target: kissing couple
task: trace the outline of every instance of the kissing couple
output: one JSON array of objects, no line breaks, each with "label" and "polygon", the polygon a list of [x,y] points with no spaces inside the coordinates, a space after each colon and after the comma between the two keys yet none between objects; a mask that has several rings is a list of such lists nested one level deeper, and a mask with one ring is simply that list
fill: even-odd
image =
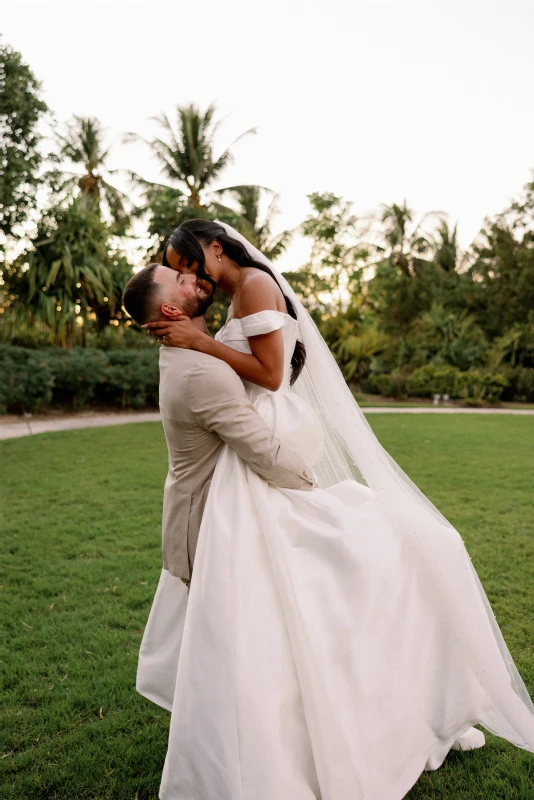
[{"label": "kissing couple", "polygon": [[[439,768],[451,748],[470,750],[485,744],[477,724],[523,748],[534,751],[534,710],[460,535],[400,469],[375,438],[314,323],[283,276],[238,232],[220,221],[192,220],[182,223],[169,238],[162,265],[150,265],[132,276],[123,294],[126,311],[160,339],[160,406],[170,460],[163,507],[163,569],[141,646],[136,686],[140,693],[172,713],[160,794],[161,800],[402,800],[424,770]],[[213,339],[202,320],[216,287],[231,298],[228,320]]]}]

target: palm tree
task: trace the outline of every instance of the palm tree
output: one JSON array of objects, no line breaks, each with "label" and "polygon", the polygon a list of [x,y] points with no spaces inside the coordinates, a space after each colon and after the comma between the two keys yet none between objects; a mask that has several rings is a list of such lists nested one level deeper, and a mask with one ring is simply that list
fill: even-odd
[{"label": "palm tree", "polygon": [[502,363],[508,363],[514,366],[527,364],[534,362],[534,324],[528,322],[524,323],[516,323],[510,328],[506,329],[502,335],[493,340],[489,353],[488,362],[490,368],[497,369]]},{"label": "palm tree", "polygon": [[435,249],[434,262],[442,268],[446,272],[454,272],[458,266],[459,258],[459,245],[457,235],[457,224],[451,229],[447,220],[441,219],[434,236],[434,245]]},{"label": "palm tree", "polygon": [[418,223],[414,225],[414,213],[405,202],[401,205],[393,204],[389,206],[384,205],[380,220],[382,227],[379,236],[379,243],[375,248],[380,257],[380,262],[399,269],[406,278],[411,279],[416,275],[417,267],[428,262],[426,258],[430,253],[432,245],[431,236],[424,231],[424,224],[427,219],[434,217],[442,218],[440,212],[431,212],[423,216]]},{"label": "palm tree", "polygon": [[131,172],[131,177],[146,191],[171,188],[178,191],[178,195],[186,194],[191,205],[199,211],[204,205],[206,192],[233,160],[232,148],[243,138],[256,132],[254,127],[239,136],[216,158],[214,154],[215,145],[214,140],[222,120],[215,120],[216,108],[212,103],[204,113],[194,104],[176,107],[176,117],[174,125],[165,113],[153,118],[163,131],[162,137],[155,137],[150,140],[143,139],[136,134],[128,134],[125,141],[140,140],[147,144],[160,167],[167,184],[148,182]]},{"label": "palm tree", "polygon": [[81,165],[83,169],[82,175],[79,171],[61,172],[61,177],[57,189],[70,192],[77,186],[79,194],[87,208],[96,208],[100,214],[104,208],[118,228],[117,232],[123,233],[128,223],[128,214],[126,210],[129,204],[126,196],[111,183],[109,177],[117,170],[110,170],[106,164],[110,149],[104,147],[104,130],[99,120],[93,117],[84,117],[74,116],[66,131],[57,134],[57,139],[60,146],[60,155],[73,165]]},{"label": "palm tree", "polygon": [[[265,254],[267,258],[273,261],[285,251],[295,231],[286,230],[275,236],[271,233],[274,218],[278,212],[277,203],[279,196],[269,189],[264,187],[249,185],[237,185],[217,192],[223,200],[227,198],[236,203],[238,217],[237,226],[241,233],[253,244]],[[264,195],[272,197],[267,209],[262,219],[260,206]]]}]

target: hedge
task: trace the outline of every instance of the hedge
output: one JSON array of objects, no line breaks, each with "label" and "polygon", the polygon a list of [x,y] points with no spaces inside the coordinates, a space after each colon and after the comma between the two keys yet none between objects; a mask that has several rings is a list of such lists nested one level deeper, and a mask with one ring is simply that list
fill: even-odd
[{"label": "hedge", "polygon": [[8,345],[0,345],[0,413],[34,412],[50,406],[69,407],[75,411],[91,405],[115,406],[124,409],[129,408],[158,407],[159,368],[159,349],[103,351],[94,349],[76,348],[69,351],[59,348],[47,348],[39,351]]},{"label": "hedge", "polygon": [[[76,348],[69,351],[59,348],[32,349],[9,345],[0,345],[0,413],[35,412],[47,407],[67,407],[77,410],[96,405],[123,408],[158,407],[159,348],[111,350]],[[451,398],[463,400],[466,404],[477,405],[488,402],[495,403],[501,399],[527,401],[534,401],[534,368],[504,368],[496,373],[475,370],[463,371],[448,365],[427,364],[408,373],[400,370],[389,373],[372,373],[360,383],[362,391],[393,397],[431,397],[435,394],[448,394]]]},{"label": "hedge", "polygon": [[477,370],[460,371],[456,366],[429,364],[417,368],[410,373],[399,371],[388,373],[371,373],[361,384],[361,388],[364,392],[375,393],[385,396],[398,398],[403,397],[412,397],[431,398],[434,394],[447,395],[453,399],[459,399],[469,405],[480,405],[486,403],[498,403],[507,391],[506,399],[528,401],[534,399],[534,369],[524,368],[516,376],[513,388],[509,376],[503,372],[493,372]]},{"label": "hedge", "polygon": [[19,347],[0,346],[0,413],[28,411],[33,411],[43,406],[49,405],[52,400],[53,392],[54,376],[48,360],[42,352]]},{"label": "hedge", "polygon": [[414,370],[407,379],[407,389],[409,395],[417,397],[429,397],[435,394],[447,394],[452,398],[458,398],[471,405],[480,404],[484,402],[495,403],[499,401],[504,390],[508,384],[507,378],[501,373],[483,372],[479,370],[461,371],[457,368],[449,365],[438,365],[428,364]]}]

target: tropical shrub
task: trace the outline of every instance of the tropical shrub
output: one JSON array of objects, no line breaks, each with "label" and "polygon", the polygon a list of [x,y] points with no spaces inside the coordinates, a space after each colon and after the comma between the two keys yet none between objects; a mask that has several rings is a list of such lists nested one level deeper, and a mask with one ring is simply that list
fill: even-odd
[{"label": "tropical shrub", "polygon": [[376,394],[385,397],[399,398],[406,397],[408,393],[407,374],[400,370],[394,370],[390,373],[370,373],[361,383],[362,390],[371,394]]},{"label": "tropical shrub", "polygon": [[158,406],[159,367],[159,349],[101,351],[96,349],[74,348],[69,351],[59,348],[50,348],[40,351],[0,344],[0,413],[12,412],[16,413],[38,411],[48,406],[63,407],[78,410],[91,405],[110,406],[122,408],[137,408]]},{"label": "tropical shrub", "polygon": [[419,316],[412,324],[410,338],[416,352],[426,354],[426,358],[437,364],[447,364],[465,370],[482,365],[485,361],[487,343],[481,329],[476,323],[474,315],[468,314],[465,310],[459,313],[448,310],[438,303],[434,303],[430,309]]},{"label": "tropical shrub", "polygon": [[18,347],[0,345],[0,413],[12,412],[19,413],[36,411],[50,403],[52,398],[53,374],[43,353]]},{"label": "tropical shrub", "polygon": [[471,405],[481,405],[485,402],[493,403],[497,403],[500,399],[508,383],[507,378],[501,373],[483,373],[478,370],[471,370],[459,374],[457,382],[457,396],[463,399],[466,404]]},{"label": "tropical shrub", "polygon": [[119,405],[123,408],[138,408],[149,405],[157,405],[158,399],[159,373],[159,347],[158,350],[122,351],[111,351],[107,354],[108,358],[108,363],[103,384],[103,395],[108,398],[114,405]]},{"label": "tropical shrub", "polygon": [[[390,373],[371,373],[362,383],[362,389],[367,392],[389,397],[399,398],[409,396],[414,397],[429,398],[436,394],[447,395],[451,398],[461,398],[468,405],[479,405],[498,402],[509,383],[508,377],[501,373],[485,373],[478,370],[461,371],[456,367],[448,365],[437,365],[432,363],[417,368],[408,375],[401,370],[394,370]],[[534,382],[529,375],[524,375],[524,393],[534,392]],[[526,373],[534,373],[534,370],[525,370]]]},{"label": "tropical shrub", "polygon": [[69,351],[57,348],[51,348],[43,352],[54,376],[53,396],[52,404],[62,406],[70,406],[74,411],[86,407],[93,399],[100,384],[104,383],[108,362],[107,354],[99,350],[76,348]]},{"label": "tropical shrub", "polygon": [[447,394],[451,397],[458,397],[458,391],[457,384],[460,371],[456,366],[428,364],[414,370],[409,377],[407,383],[408,395],[416,397],[431,397],[435,394]]},{"label": "tropical shrub", "polygon": [[517,379],[517,386],[515,398],[516,400],[526,402],[534,402],[534,368],[519,368]]}]

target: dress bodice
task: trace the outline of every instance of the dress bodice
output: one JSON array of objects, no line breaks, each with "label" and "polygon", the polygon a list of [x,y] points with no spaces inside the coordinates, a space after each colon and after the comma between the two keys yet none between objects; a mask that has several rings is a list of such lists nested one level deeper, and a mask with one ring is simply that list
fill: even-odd
[{"label": "dress bodice", "polygon": [[[284,348],[284,372],[282,384],[279,391],[288,391],[290,387],[291,367],[291,360],[298,335],[298,324],[296,320],[282,312],[271,310],[266,310],[241,318],[231,318],[215,336],[217,340],[243,353],[251,353],[248,337],[266,334],[281,329],[283,334]],[[252,399],[268,390],[251,383],[245,382],[247,393]]]},{"label": "dress bodice", "polygon": [[247,338],[282,329],[284,346],[284,372],[282,384],[275,393],[255,384],[244,381],[246,392],[260,414],[285,443],[301,455],[309,466],[316,464],[322,456],[324,436],[321,425],[314,411],[290,389],[291,361],[299,331],[298,322],[284,312],[266,310],[238,319],[232,317],[216,335],[217,340],[238,351],[245,353],[252,352]]}]

